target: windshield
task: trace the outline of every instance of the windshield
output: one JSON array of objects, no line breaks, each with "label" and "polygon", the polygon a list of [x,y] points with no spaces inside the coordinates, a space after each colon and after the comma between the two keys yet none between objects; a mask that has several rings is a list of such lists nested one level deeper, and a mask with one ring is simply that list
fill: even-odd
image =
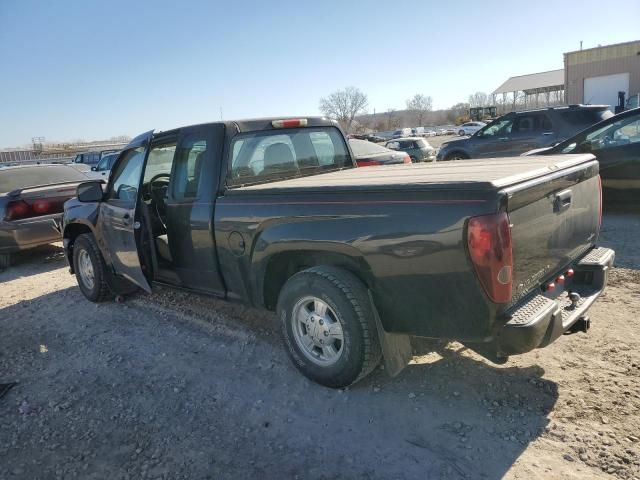
[{"label": "windshield", "polygon": [[585,151],[591,151],[606,147],[616,146],[640,141],[640,110],[634,115],[629,115],[614,121],[609,120],[605,125],[595,126],[560,144],[553,148],[553,153],[577,153]]},{"label": "windshield", "polygon": [[13,168],[4,170],[0,170],[0,193],[6,193],[14,190],[37,186],[59,183],[77,181],[84,181],[88,178],[74,168],[63,166],[40,166]]}]

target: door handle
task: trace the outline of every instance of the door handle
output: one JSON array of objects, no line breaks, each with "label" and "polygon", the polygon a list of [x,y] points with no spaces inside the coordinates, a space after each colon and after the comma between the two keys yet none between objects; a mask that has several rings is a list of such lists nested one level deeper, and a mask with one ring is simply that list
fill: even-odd
[{"label": "door handle", "polygon": [[501,137],[497,139],[500,141],[508,141],[509,139],[509,137]]},{"label": "door handle", "polygon": [[543,135],[546,136],[550,136],[554,135],[554,132],[543,132],[542,136]]},{"label": "door handle", "polygon": [[572,192],[570,189],[558,193],[555,197],[554,202],[554,211],[559,213],[566,210],[571,207],[572,197]]}]

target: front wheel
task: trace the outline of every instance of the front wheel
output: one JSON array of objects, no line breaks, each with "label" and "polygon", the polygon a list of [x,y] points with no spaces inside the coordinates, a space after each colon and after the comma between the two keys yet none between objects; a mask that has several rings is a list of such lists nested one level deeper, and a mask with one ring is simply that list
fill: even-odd
[{"label": "front wheel", "polygon": [[465,131],[463,130],[461,130],[458,132],[459,136],[463,136],[465,135]]},{"label": "front wheel", "polygon": [[382,355],[371,304],[366,287],[351,273],[335,267],[314,267],[298,273],[288,280],[280,293],[277,310],[287,351],[295,366],[308,378],[320,384],[334,388],[345,387],[356,382],[372,371],[380,361]]},{"label": "front wheel", "polygon": [[93,302],[101,302],[106,300],[112,295],[107,283],[105,274],[106,268],[102,255],[92,234],[82,234],[75,240],[73,248],[73,259],[74,269],[79,287],[82,292],[87,299]]}]

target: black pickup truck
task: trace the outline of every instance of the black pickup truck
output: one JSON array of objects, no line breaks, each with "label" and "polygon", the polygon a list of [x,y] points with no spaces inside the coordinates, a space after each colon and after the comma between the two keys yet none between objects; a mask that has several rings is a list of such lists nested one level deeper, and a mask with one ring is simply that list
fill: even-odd
[{"label": "black pickup truck", "polygon": [[76,197],[65,204],[63,235],[67,257],[84,295],[93,302],[129,292],[133,286],[149,291],[154,282],[209,294],[277,312],[288,353],[299,370],[313,380],[331,387],[347,386],[369,373],[384,357],[388,372],[395,374],[411,359],[410,336],[456,339],[495,361],[547,345],[566,332],[586,330],[590,322],[584,314],[603,289],[615,252],[597,246],[602,211],[597,161],[590,154],[438,163],[356,168],[349,145],[335,122],[324,118],[286,118],[220,122],[140,135],[121,153],[105,188],[98,181],[80,184]]}]

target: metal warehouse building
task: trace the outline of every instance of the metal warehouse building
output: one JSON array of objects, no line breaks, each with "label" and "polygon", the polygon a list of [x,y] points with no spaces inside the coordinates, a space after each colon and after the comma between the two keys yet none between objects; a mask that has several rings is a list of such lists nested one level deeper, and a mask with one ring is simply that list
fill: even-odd
[{"label": "metal warehouse building", "polygon": [[613,109],[618,103],[618,92],[625,92],[625,98],[640,93],[640,40],[570,52],[564,54],[565,94],[566,104],[599,104],[610,105]]}]

